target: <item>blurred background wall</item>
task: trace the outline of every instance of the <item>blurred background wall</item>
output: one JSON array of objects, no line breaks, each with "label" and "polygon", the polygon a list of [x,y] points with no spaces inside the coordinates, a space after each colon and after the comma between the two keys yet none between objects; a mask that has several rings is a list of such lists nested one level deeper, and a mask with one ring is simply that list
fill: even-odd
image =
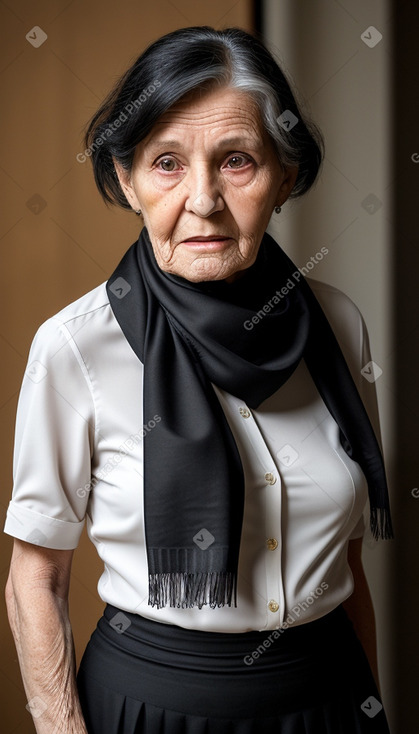
[{"label": "blurred background wall", "polygon": [[419,263],[417,211],[419,192],[419,57],[417,35],[419,28],[419,5],[410,0],[315,0],[266,0],[260,7],[258,23],[272,52],[277,56],[300,91],[301,97],[324,133],[327,153],[320,182],[307,198],[284,207],[282,214],[271,222],[271,231],[302,268],[324,245],[330,253],[310,271],[311,277],[331,283],[349,295],[362,312],[368,327],[373,359],[380,369],[376,381],[384,451],[391,493],[396,540],[377,544],[367,532],[363,547],[363,559],[376,611],[381,688],[392,734],[419,731],[419,716],[416,703],[419,678],[419,657],[417,564],[419,559],[418,419],[419,413],[418,267]]},{"label": "blurred background wall", "polygon": [[[418,554],[417,439],[418,435],[417,280],[416,214],[419,170],[419,141],[417,121],[418,11],[414,2],[343,0],[211,0],[157,0],[153,2],[58,0],[12,0],[0,2],[2,127],[3,152],[0,168],[3,211],[0,225],[1,279],[0,339],[2,352],[0,392],[2,466],[1,509],[4,517],[12,487],[13,433],[17,399],[31,341],[38,326],[58,310],[108,278],[123,253],[139,234],[136,216],[104,206],[95,188],[89,162],[77,162],[76,155],[83,152],[82,129],[116,79],[152,39],[181,26],[207,24],[220,28],[235,25],[260,31],[292,80],[326,137],[326,159],[320,182],[305,200],[285,205],[280,216],[273,219],[270,230],[301,268],[325,245],[330,253],[311,270],[311,277],[331,283],[349,295],[361,309],[369,329],[373,358],[383,372],[377,380],[384,449],[392,491],[397,540],[376,546],[367,535],[363,555],[377,615],[382,693],[394,734],[411,734],[418,722],[414,694],[418,679],[417,591],[415,581]],[[104,606],[95,590],[102,567],[84,533],[73,563],[70,606],[78,661]],[[2,599],[0,683],[2,730],[7,734],[29,734],[33,729]],[[6,582],[12,539],[0,534],[2,587]]]},{"label": "blurred background wall", "polygon": [[[392,245],[393,195],[394,177],[391,150],[392,123],[391,110],[392,99],[391,70],[394,56],[393,31],[393,10],[390,0],[371,1],[353,0],[340,2],[300,0],[266,0],[262,21],[262,28],[271,50],[279,57],[300,92],[303,101],[322,130],[325,138],[326,156],[320,182],[307,198],[285,206],[283,212],[271,222],[272,233],[292,252],[299,266],[303,266],[325,246],[329,252],[309,273],[311,277],[328,282],[345,292],[358,306],[365,319],[370,336],[372,357],[382,372],[376,382],[383,441],[389,478],[395,481],[394,404],[394,336],[392,320],[394,305],[392,285],[393,255]],[[392,620],[389,611],[389,599],[393,589],[389,568],[393,555],[392,544],[375,542],[367,532],[364,540],[363,559],[376,611],[381,685],[388,716],[393,715],[394,699],[391,638]]]}]

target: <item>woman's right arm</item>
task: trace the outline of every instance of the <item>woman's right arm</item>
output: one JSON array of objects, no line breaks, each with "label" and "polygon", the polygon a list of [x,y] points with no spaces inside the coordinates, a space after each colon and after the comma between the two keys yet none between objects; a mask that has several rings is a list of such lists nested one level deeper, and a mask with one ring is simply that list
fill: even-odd
[{"label": "woman's right arm", "polygon": [[35,725],[38,734],[87,734],[78,696],[76,682],[76,668],[73,638],[68,613],[68,595],[73,551],[49,549],[15,539],[9,575],[6,587],[6,599],[9,621],[16,645],[24,686]]}]

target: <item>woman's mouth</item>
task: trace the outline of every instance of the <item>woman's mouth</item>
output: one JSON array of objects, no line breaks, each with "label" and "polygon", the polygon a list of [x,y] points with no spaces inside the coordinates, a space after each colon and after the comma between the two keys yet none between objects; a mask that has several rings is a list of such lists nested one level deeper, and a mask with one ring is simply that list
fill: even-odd
[{"label": "woman's mouth", "polygon": [[194,236],[182,241],[182,244],[187,246],[188,248],[200,250],[205,250],[213,252],[215,251],[222,250],[225,246],[231,242],[231,238],[226,236],[218,235],[210,235],[206,236]]}]

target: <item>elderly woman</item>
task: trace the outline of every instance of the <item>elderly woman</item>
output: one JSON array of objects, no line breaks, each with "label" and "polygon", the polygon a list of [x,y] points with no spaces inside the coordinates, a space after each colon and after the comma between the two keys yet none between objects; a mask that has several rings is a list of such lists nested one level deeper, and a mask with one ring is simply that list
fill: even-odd
[{"label": "elderly woman", "polygon": [[[44,322],[34,338],[18,407],[13,495],[5,531],[16,538],[7,591],[9,613],[29,702],[38,732],[210,734],[222,733],[335,734],[389,731],[378,691],[373,610],[360,559],[364,508],[368,497],[374,537],[392,537],[386,480],[379,442],[374,387],[360,372],[370,361],[366,328],[355,305],[334,287],[306,278],[265,231],[271,217],[290,198],[306,193],[317,177],[322,148],[320,132],[304,118],[278,65],[261,42],[239,29],[196,27],[178,30],[155,41],[131,67],[95,115],[87,132],[85,157],[92,157],[96,183],[104,198],[140,215],[145,225],[109,280]],[[71,561],[86,517],[89,535],[105,565],[97,589],[106,606],[76,672],[67,603]]]}]

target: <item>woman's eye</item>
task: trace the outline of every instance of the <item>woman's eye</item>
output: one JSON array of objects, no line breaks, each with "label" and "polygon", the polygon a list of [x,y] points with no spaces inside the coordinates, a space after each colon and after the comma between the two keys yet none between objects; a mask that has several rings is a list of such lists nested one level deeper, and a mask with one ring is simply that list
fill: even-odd
[{"label": "woman's eye", "polygon": [[176,170],[177,166],[176,162],[174,159],[170,158],[163,158],[158,162],[158,166],[163,170],[167,172],[171,172],[175,170]]},{"label": "woman's eye", "polygon": [[228,161],[228,166],[233,169],[241,168],[242,167],[249,163],[249,159],[246,156],[242,155],[233,155]]}]

